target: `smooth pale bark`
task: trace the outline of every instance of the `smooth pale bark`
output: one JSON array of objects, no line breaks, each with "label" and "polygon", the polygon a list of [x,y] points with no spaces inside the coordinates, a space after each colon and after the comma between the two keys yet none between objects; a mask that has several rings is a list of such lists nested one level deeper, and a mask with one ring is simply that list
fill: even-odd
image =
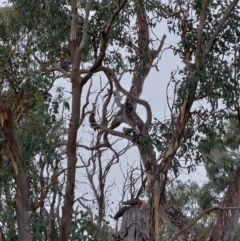
[{"label": "smooth pale bark", "polygon": [[73,92],[72,101],[72,109],[71,120],[69,124],[68,136],[67,147],[67,177],[65,193],[64,204],[62,210],[62,216],[60,230],[60,236],[59,241],[67,241],[70,233],[70,228],[72,216],[74,199],[74,194],[76,174],[76,167],[77,161],[76,150],[77,136],[77,132],[79,127],[80,105],[80,97],[81,91],[78,85],[72,83],[72,94]]},{"label": "smooth pale bark", "polygon": [[79,73],[80,59],[80,55],[78,45],[78,35],[77,37],[78,29],[78,23],[77,0],[71,0],[71,17],[72,15],[71,23],[71,27],[70,44],[69,44],[72,61],[71,81],[72,85],[72,104],[71,117],[69,125],[68,133],[67,148],[67,173],[64,203],[62,209],[62,215],[60,227],[60,232],[59,241],[68,241],[69,238],[72,216],[74,200],[75,188],[76,171],[77,157],[76,153],[77,149],[76,145],[77,143],[77,134],[79,126],[80,112],[80,99],[82,90],[80,72]]}]

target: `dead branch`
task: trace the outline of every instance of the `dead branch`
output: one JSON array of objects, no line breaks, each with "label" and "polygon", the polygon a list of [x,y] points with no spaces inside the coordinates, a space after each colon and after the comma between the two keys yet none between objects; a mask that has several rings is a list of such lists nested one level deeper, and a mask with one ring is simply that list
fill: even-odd
[{"label": "dead branch", "polygon": [[100,69],[99,70],[106,72],[111,75],[113,81],[117,89],[128,97],[130,98],[137,103],[144,106],[146,110],[147,114],[147,119],[145,123],[146,128],[147,127],[151,124],[152,118],[152,113],[151,108],[148,102],[144,100],[138,98],[123,88],[118,81],[115,74],[113,70],[107,67],[102,66],[98,68]]}]

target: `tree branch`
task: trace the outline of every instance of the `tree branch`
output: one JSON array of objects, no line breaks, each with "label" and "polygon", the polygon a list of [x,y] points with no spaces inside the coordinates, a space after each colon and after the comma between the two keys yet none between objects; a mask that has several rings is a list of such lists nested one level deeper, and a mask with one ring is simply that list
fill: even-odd
[{"label": "tree branch", "polygon": [[94,126],[98,127],[104,131],[112,135],[120,137],[133,141],[134,139],[133,137],[129,135],[125,135],[123,132],[115,131],[106,127],[106,126],[98,124],[94,124]]},{"label": "tree branch", "polygon": [[[145,107],[147,114],[147,118],[145,124],[146,128],[151,124],[152,118],[152,113],[151,108],[148,102],[144,100],[138,98],[123,88],[120,84],[114,71],[108,67],[103,66],[99,66],[95,71],[96,72],[101,72],[99,71],[107,72],[111,77],[117,89],[128,97],[130,98],[137,103]],[[82,74],[87,73],[91,70],[86,69],[82,69],[80,72]]]},{"label": "tree branch", "polygon": [[207,14],[207,9],[210,2],[210,0],[203,0],[202,3],[202,8],[200,14],[200,20],[199,25],[197,31],[197,38],[196,51],[196,55],[195,60],[197,67],[199,67],[202,61],[202,37],[204,26],[206,19]]},{"label": "tree branch", "polygon": [[58,71],[62,73],[63,73],[66,78],[70,78],[71,76],[72,75],[63,69],[57,66],[55,66],[47,70],[50,71]]},{"label": "tree branch", "polygon": [[87,36],[88,20],[89,14],[92,6],[93,0],[88,0],[86,6],[86,12],[84,21],[83,26],[82,34],[82,38],[81,42],[79,46],[79,52],[81,52],[85,45],[87,40]]},{"label": "tree branch", "polygon": [[182,233],[191,227],[206,214],[210,212],[210,211],[217,210],[234,210],[239,208],[237,207],[226,207],[217,206],[209,208],[202,212],[196,217],[186,226],[182,229],[176,234],[174,236],[171,240],[171,241],[175,241]]},{"label": "tree branch", "polygon": [[90,68],[88,73],[82,79],[82,85],[84,85],[93,74],[95,71],[101,64],[105,56],[106,48],[107,48],[108,38],[109,33],[114,22],[114,21],[119,13],[124,7],[127,2],[127,0],[123,0],[121,4],[119,4],[119,8],[113,12],[113,13],[109,21],[105,30],[104,32],[103,30],[103,39],[100,48],[100,52],[99,57],[93,66]]},{"label": "tree branch", "polygon": [[146,110],[147,114],[147,118],[145,124],[146,128],[147,127],[151,124],[152,118],[152,113],[151,108],[148,102],[144,100],[138,98],[132,94],[130,93],[122,87],[118,81],[114,71],[107,67],[102,66],[98,69],[104,71],[104,72],[108,72],[111,76],[114,83],[117,89],[128,97],[130,98],[137,103],[144,106]]},{"label": "tree branch", "polygon": [[[101,148],[108,147],[109,147],[109,144],[107,143],[103,143],[101,144],[100,144],[90,147],[83,145],[79,144],[75,145],[80,148],[83,148],[90,151],[97,150]],[[59,143],[55,145],[52,149],[53,150],[54,150],[59,147],[64,146],[68,145],[67,144],[67,142],[59,142]]]},{"label": "tree branch", "polygon": [[240,1],[238,0],[234,0],[229,6],[226,11],[219,23],[214,33],[209,41],[209,42],[204,52],[204,53],[206,56],[209,52],[217,36],[221,30],[224,24],[229,17],[234,8],[237,4]]},{"label": "tree branch", "polygon": [[162,49],[164,43],[167,36],[164,34],[163,35],[158,48],[157,50],[153,50],[154,59],[155,58],[156,58],[158,54],[159,54]]}]

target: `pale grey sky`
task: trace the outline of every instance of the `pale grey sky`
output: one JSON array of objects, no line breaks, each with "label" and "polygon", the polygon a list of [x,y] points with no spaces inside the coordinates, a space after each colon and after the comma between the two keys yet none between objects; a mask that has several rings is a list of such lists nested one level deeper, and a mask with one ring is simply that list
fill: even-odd
[{"label": "pale grey sky", "polygon": [[[153,68],[146,80],[141,98],[148,101],[151,105],[153,116],[159,119],[164,119],[164,117],[169,115],[169,111],[167,106],[166,97],[166,89],[170,76],[171,71],[176,69],[182,65],[180,60],[177,56],[173,56],[172,51],[167,51],[163,53],[162,58],[158,64],[159,73]],[[125,154],[121,159],[121,168],[126,170],[127,166],[126,162],[132,163],[130,162],[136,161],[135,165],[139,165],[140,157],[138,150],[134,147]],[[163,34],[167,35],[165,42],[165,47],[170,45],[174,45],[177,41],[175,36],[169,34],[167,26],[164,20],[158,27],[158,38],[162,39],[161,38]],[[184,181],[188,179],[195,180],[202,183],[205,179],[205,172],[204,167],[199,167],[195,173],[190,174],[182,174],[180,179]],[[123,178],[119,169],[119,165],[115,165],[110,172],[107,180],[110,184],[115,179],[118,183],[122,183]],[[131,77],[129,74],[125,74],[121,81],[121,85],[127,90],[129,90],[131,83]],[[88,124],[84,127],[81,127],[79,131],[79,136],[86,140],[90,140],[90,136],[85,133],[89,128]],[[70,83],[63,79],[59,79],[55,84],[57,86],[61,86],[70,91],[71,88]],[[110,208],[114,209],[115,205],[117,205],[116,201],[121,199],[117,189],[112,191],[112,195],[111,199],[116,203]],[[137,112],[144,121],[146,116],[144,107],[138,106]],[[78,196],[82,195],[82,189],[81,184],[77,190]],[[78,181],[83,180],[81,176],[83,170],[81,171],[78,170]],[[118,144],[119,148],[123,147],[126,143],[126,141],[123,141]],[[86,157],[90,156],[88,151],[81,150]],[[99,80],[98,75],[94,79],[97,83]],[[86,87],[82,95],[85,96],[86,92]],[[4,1],[5,0],[0,0],[0,6]],[[105,154],[110,155],[113,153],[109,152]],[[121,130],[121,127],[117,129]]]}]

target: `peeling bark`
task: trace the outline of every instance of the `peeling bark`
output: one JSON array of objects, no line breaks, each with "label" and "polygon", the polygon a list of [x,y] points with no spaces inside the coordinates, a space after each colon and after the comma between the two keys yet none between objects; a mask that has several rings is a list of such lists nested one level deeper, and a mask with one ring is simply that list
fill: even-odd
[{"label": "peeling bark", "polygon": [[118,236],[119,240],[124,241],[130,241],[128,240],[135,241],[149,241],[149,208],[145,207],[141,208],[137,207],[135,207],[128,210],[123,214],[121,226]]},{"label": "peeling bark", "polygon": [[[188,225],[188,223],[181,213],[173,207],[171,205],[167,200],[165,196],[164,194],[164,196],[161,200],[161,203],[159,207],[159,211],[161,215],[171,229],[174,230],[175,233],[177,233],[186,226]],[[179,241],[192,240],[198,240],[198,239],[195,234],[193,229],[191,228],[189,228],[189,229],[183,232],[178,238]]]},{"label": "peeling bark", "polygon": [[238,207],[238,209],[234,210],[228,210],[219,212],[218,218],[209,238],[208,237],[207,241],[229,241],[233,240],[236,231],[238,226],[238,222],[240,217],[240,170],[240,164],[239,164],[236,170],[235,175],[233,180],[230,184],[224,196],[223,200],[221,204],[222,207]]},{"label": "peeling bark", "polygon": [[1,113],[2,127],[5,138],[13,166],[15,171],[16,177],[16,185],[17,183],[16,192],[16,214],[18,230],[19,240],[30,241],[32,240],[31,237],[29,209],[29,194],[28,177],[26,167],[18,144],[16,138],[13,118],[11,110],[6,108],[1,109]]}]

